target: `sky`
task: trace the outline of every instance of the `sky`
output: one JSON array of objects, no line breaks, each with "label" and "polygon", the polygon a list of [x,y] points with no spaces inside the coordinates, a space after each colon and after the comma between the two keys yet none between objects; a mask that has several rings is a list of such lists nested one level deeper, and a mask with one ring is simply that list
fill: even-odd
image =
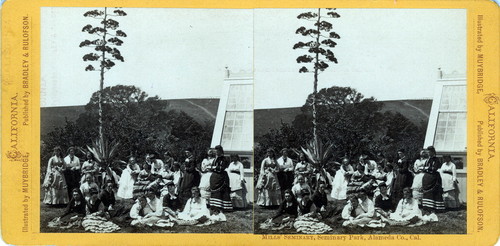
[{"label": "sky", "polygon": [[[295,17],[302,12],[316,10],[288,9],[257,9],[253,10],[219,9],[145,9],[124,9],[129,15],[116,18],[127,35],[120,50],[125,59],[125,63],[119,63],[106,74],[105,86],[120,84],[136,85],[152,96],[157,95],[163,99],[196,98],[219,98],[221,93],[226,65],[231,71],[254,70],[254,108],[302,107],[308,94],[312,92],[313,77],[312,73],[298,74],[300,66],[295,60],[304,50],[292,50],[294,42],[310,40],[294,33],[298,27],[312,25],[309,21],[299,20]],[[332,50],[339,61],[319,75],[319,88],[335,86],[351,86],[368,97],[372,96],[379,100],[391,100],[432,98],[439,68],[448,73],[455,71],[462,74],[466,74],[466,10],[458,9],[336,9],[341,17],[330,21],[333,25],[333,30],[341,36]],[[83,71],[86,65],[80,58],[91,49],[78,47],[80,41],[93,38],[81,31],[81,27],[96,21],[82,16],[87,8],[42,8],[42,78],[41,107],[76,105],[84,105],[99,87],[99,73]]]}]

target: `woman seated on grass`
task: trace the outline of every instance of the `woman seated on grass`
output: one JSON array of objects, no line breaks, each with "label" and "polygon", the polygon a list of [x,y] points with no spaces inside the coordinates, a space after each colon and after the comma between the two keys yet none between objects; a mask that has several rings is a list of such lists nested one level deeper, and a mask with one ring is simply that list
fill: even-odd
[{"label": "woman seated on grass", "polygon": [[315,217],[317,213],[317,209],[314,203],[310,198],[310,194],[309,190],[306,189],[302,190],[301,195],[302,199],[298,202],[298,215],[301,216],[310,216]]},{"label": "woman seated on grass", "polygon": [[418,200],[413,198],[411,188],[407,187],[403,189],[403,198],[400,200],[394,213],[391,213],[387,222],[392,225],[402,225],[415,224],[421,222],[422,216],[422,212],[419,208],[418,204]]},{"label": "woman seated on grass", "polygon": [[175,185],[172,181],[168,181],[166,185],[167,190],[166,191],[167,193],[163,196],[162,201],[163,199],[163,209],[165,213],[176,218],[178,214],[182,209],[182,204],[180,200],[180,199],[175,192]]},{"label": "woman seated on grass", "polygon": [[56,227],[64,229],[69,228],[75,226],[80,226],[81,222],[83,218],[86,214],[86,202],[78,188],[74,188],[72,191],[72,197],[64,213],[59,217],[55,218],[47,224],[50,227]]},{"label": "woman seated on grass", "polygon": [[284,226],[293,227],[293,222],[298,215],[298,204],[291,190],[285,190],[284,194],[284,198],[283,202],[280,206],[277,213],[271,218],[272,226],[277,227]]},{"label": "woman seated on grass", "polygon": [[377,217],[381,217],[388,218],[390,213],[392,212],[392,202],[391,198],[388,194],[388,189],[386,183],[383,182],[378,185],[378,194],[374,199],[374,203],[376,215]]},{"label": "woman seated on grass", "polygon": [[[133,220],[131,223],[132,226],[139,226],[143,225],[165,227],[169,227],[173,226],[173,222],[172,222],[167,218],[163,216],[163,209],[161,208],[161,202],[156,198],[151,198],[155,193],[151,191],[147,191],[146,195],[138,197],[135,204],[132,207],[130,211],[130,216]],[[160,203],[158,207],[158,203]],[[160,208],[158,211],[159,206]]]},{"label": "woman seated on grass", "polygon": [[195,186],[191,188],[191,198],[188,199],[182,212],[178,213],[176,222],[181,225],[184,225],[202,223],[207,220],[210,215],[210,210],[207,208],[207,204],[204,198],[201,197],[199,187]]},{"label": "woman seated on grass", "polygon": [[364,226],[369,223],[373,219],[375,210],[373,202],[369,199],[364,191],[361,191],[358,195],[358,197],[354,196],[350,196],[348,204],[344,208],[342,212],[342,217],[345,221],[344,220],[343,226]]}]

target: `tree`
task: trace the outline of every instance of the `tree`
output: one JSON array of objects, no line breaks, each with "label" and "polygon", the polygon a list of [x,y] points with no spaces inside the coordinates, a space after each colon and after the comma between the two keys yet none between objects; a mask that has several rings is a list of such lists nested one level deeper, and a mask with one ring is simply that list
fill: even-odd
[{"label": "tree", "polygon": [[[85,146],[94,147],[100,145],[108,145],[110,150],[114,143],[120,143],[116,151],[115,159],[126,160],[132,155],[139,158],[144,157],[146,153],[155,152],[162,154],[166,151],[170,151],[175,160],[185,160],[184,150],[192,148],[196,158],[200,160],[206,155],[207,149],[210,145],[214,122],[199,123],[190,116],[182,111],[168,110],[168,102],[156,96],[149,96],[139,88],[134,86],[118,85],[104,88],[100,93],[95,91],[85,108],[85,112],[80,115],[76,121],[67,121],[65,126],[59,127],[42,137],[43,144],[42,163],[46,163],[54,146],[61,146],[65,149],[70,146],[76,146],[88,150]],[[103,127],[104,137],[102,141],[98,136],[99,94],[101,95],[104,121]],[[102,163],[105,165],[113,162],[108,158],[107,163]],[[98,156],[111,156],[102,153]]]},{"label": "tree", "polygon": [[91,64],[87,64],[85,71],[98,71],[100,74],[100,87],[98,94],[99,116],[98,120],[99,124],[99,137],[103,139],[103,124],[101,95],[104,85],[105,78],[104,75],[108,71],[115,65],[115,61],[119,61],[124,62],[124,59],[120,52],[115,46],[121,46],[123,42],[120,38],[128,36],[123,31],[118,29],[119,25],[119,22],[111,18],[113,16],[124,16],[128,15],[121,9],[116,9],[111,13],[108,12],[108,8],[104,7],[104,11],[97,10],[88,11],[84,13],[84,17],[88,17],[100,20],[101,26],[93,26],[89,23],[83,27],[82,32],[85,32],[97,38],[96,39],[90,40],[85,40],[80,43],[79,47],[92,47],[96,51],[88,53],[83,56],[83,61],[93,63],[98,62],[98,70]]},{"label": "tree", "polygon": [[322,72],[329,67],[328,62],[338,63],[337,59],[331,49],[335,47],[338,44],[333,39],[340,39],[340,36],[336,32],[331,31],[333,26],[330,22],[323,20],[325,18],[338,18],[341,16],[333,10],[336,10],[328,7],[326,15],[321,15],[321,10],[319,7],[317,13],[309,12],[302,13],[297,16],[298,19],[302,19],[314,22],[314,28],[307,28],[303,26],[299,27],[296,31],[296,33],[306,37],[313,39],[307,42],[299,42],[294,45],[292,49],[306,49],[309,54],[305,54],[300,56],[296,59],[297,63],[312,63],[312,69],[305,66],[303,66],[299,69],[299,73],[305,73],[312,72],[314,75],[312,101],[311,99],[312,113],[313,139],[315,146],[318,146],[317,122],[316,99],[319,72]]},{"label": "tree", "polygon": [[[418,126],[399,113],[383,112],[383,103],[376,101],[373,97],[365,98],[364,95],[349,87],[334,87],[321,89],[317,94],[318,127],[317,132],[333,146],[330,153],[338,161],[343,157],[355,158],[360,154],[365,153],[374,156],[379,152],[384,153],[391,160],[396,157],[397,149],[406,148],[409,158],[413,158],[420,148],[425,136],[425,127]],[[302,146],[311,153],[316,152],[314,148],[321,147],[326,151],[330,147],[319,142],[318,146],[308,142],[312,137],[312,127],[311,123],[312,111],[310,104],[313,96],[311,93],[302,107],[302,113],[297,115],[291,125],[282,124],[281,128],[274,130],[263,136],[256,145],[255,155],[261,158],[265,153],[265,149],[272,147],[279,147],[298,148]],[[329,161],[329,157],[323,155],[323,163]],[[317,166],[321,167],[321,163],[317,162]],[[315,156],[321,156],[318,152]]]}]

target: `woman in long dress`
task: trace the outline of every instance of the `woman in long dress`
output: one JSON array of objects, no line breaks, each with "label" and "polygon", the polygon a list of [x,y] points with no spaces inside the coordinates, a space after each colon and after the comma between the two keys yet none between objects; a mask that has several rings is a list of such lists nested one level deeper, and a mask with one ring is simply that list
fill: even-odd
[{"label": "woman in long dress", "polygon": [[424,174],[424,168],[425,164],[427,161],[428,157],[428,153],[425,149],[420,152],[420,158],[416,160],[411,170],[414,174],[413,182],[411,187],[413,194],[413,198],[417,200],[420,206],[422,203],[422,181]]},{"label": "woman in long dress", "polygon": [[68,204],[69,200],[67,186],[63,173],[65,169],[65,164],[63,159],[62,152],[60,147],[55,147],[54,149],[53,156],[49,159],[48,163],[47,170],[44,181],[42,186],[43,186],[45,191],[44,196],[43,203],[52,205],[61,204]]},{"label": "woman in long dress", "polygon": [[133,196],[134,184],[137,178],[140,171],[140,166],[136,163],[136,159],[134,157],[130,157],[128,163],[126,167],[123,171],[120,178],[119,183],[118,191],[117,192],[117,196],[124,199],[128,199],[133,198]]},{"label": "woman in long dress", "polygon": [[263,160],[261,164],[261,168],[259,176],[256,187],[255,187],[258,192],[257,205],[262,206],[275,206],[281,204],[281,190],[278,181],[276,173],[278,172],[279,168],[276,160],[274,151],[271,149],[267,149],[267,157]]},{"label": "woman in long dress", "polygon": [[210,178],[210,187],[211,191],[210,206],[216,216],[223,211],[229,211],[233,209],[230,193],[231,192],[230,185],[229,177],[226,171],[225,171],[228,166],[228,162],[224,156],[224,152],[222,146],[218,145],[215,148],[217,156],[213,163],[213,172]]},{"label": "woman in long dress", "polygon": [[243,165],[240,161],[240,157],[236,154],[231,154],[230,159],[231,157],[231,162],[226,170],[228,174],[230,182],[231,194],[230,194],[233,206],[233,208],[246,208],[247,206],[246,194],[247,192],[244,177],[244,169]]},{"label": "woman in long dress", "polygon": [[413,177],[411,172],[410,174],[410,163],[408,159],[405,154],[405,150],[401,149],[397,151],[399,158],[396,164],[396,175],[391,193],[391,195],[394,207],[394,208],[398,205],[399,200],[403,198],[403,189],[407,187],[411,187],[413,182]]},{"label": "woman in long dress", "polygon": [[460,201],[458,197],[459,192],[458,189],[456,174],[456,168],[455,164],[451,160],[451,156],[446,154],[443,158],[444,162],[441,167],[440,172],[441,178],[442,180],[443,196],[446,208],[458,208],[460,205]]},{"label": "woman in long dress", "polygon": [[211,149],[209,149],[207,153],[207,158],[204,159],[201,164],[201,172],[202,172],[199,186],[201,197],[205,199],[208,203],[209,202],[211,193],[210,190],[210,177],[212,173],[212,164],[215,159],[215,150]]},{"label": "woman in long dress", "polygon": [[340,201],[346,200],[347,196],[347,188],[349,181],[350,177],[354,172],[354,171],[353,167],[349,164],[349,159],[345,157],[342,161],[342,164],[340,168],[336,173],[333,179],[332,186],[331,197],[335,200],[337,201],[342,200]]},{"label": "woman in long dress", "polygon": [[444,211],[445,208],[443,198],[443,193],[442,182],[441,177],[438,170],[441,165],[436,155],[435,150],[433,146],[428,146],[429,155],[429,159],[423,168],[425,173],[422,180],[423,197],[422,201],[422,205],[424,212],[429,213],[432,211]]}]

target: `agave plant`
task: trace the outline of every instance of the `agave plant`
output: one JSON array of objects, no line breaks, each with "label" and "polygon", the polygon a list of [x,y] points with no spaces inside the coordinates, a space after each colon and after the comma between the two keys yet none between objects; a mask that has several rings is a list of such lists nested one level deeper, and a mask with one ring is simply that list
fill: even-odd
[{"label": "agave plant", "polygon": [[98,138],[92,142],[92,146],[87,145],[87,149],[91,152],[98,163],[103,167],[109,167],[113,162],[115,157],[116,157],[119,144],[118,142],[114,141],[110,142],[102,137]]},{"label": "agave plant", "polygon": [[324,168],[329,161],[332,157],[332,154],[334,146],[332,143],[326,142],[328,143],[324,143],[321,141],[316,141],[312,140],[306,144],[305,148],[301,147],[302,151],[305,155],[309,161],[311,163],[317,168]]}]

